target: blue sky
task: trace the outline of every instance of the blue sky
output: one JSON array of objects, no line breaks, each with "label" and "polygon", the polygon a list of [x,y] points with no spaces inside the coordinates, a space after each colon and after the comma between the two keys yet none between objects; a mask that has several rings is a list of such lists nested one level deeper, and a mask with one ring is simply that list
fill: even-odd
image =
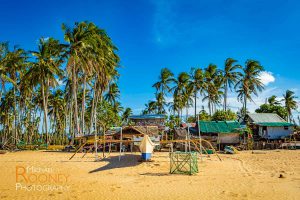
[{"label": "blue sky", "polygon": [[[0,41],[10,41],[11,46],[17,44],[28,50],[36,49],[38,38],[51,36],[63,41],[62,23],[72,24],[76,21],[88,20],[105,29],[119,49],[118,53],[121,58],[120,80],[121,102],[126,107],[132,107],[136,114],[140,112],[146,102],[154,97],[154,89],[150,87],[157,80],[161,67],[169,67],[176,75],[183,71],[189,71],[191,67],[200,67],[205,68],[209,63],[213,63],[222,68],[224,61],[228,56],[236,59],[243,65],[246,59],[254,59],[259,60],[267,72],[263,78],[267,83],[266,90],[256,99],[256,104],[251,104],[249,109],[253,109],[264,102],[265,98],[273,94],[281,96],[286,89],[293,89],[299,97],[300,91],[298,91],[300,70],[299,61],[300,52],[299,48],[300,44],[300,5],[298,1],[277,0],[269,1],[247,0],[234,1],[218,0],[192,1],[185,0],[161,1],[125,0],[95,1],[88,0],[82,1],[16,1],[0,0],[1,5],[0,20],[1,27],[0,36]],[[242,105],[236,102],[236,98],[232,93],[229,104],[233,107],[239,107]]]}]

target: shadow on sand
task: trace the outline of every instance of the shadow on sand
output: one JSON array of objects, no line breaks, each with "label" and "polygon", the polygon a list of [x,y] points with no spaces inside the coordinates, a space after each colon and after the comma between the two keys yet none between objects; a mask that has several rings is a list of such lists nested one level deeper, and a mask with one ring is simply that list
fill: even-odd
[{"label": "shadow on sand", "polygon": [[129,167],[136,166],[142,163],[140,161],[139,163],[140,157],[140,155],[136,155],[128,154],[129,155],[124,155],[122,156],[120,162],[119,160],[119,156],[114,156],[107,158],[101,160],[102,163],[102,161],[109,162],[108,164],[99,168],[93,170],[88,173],[94,173],[96,172],[108,170],[118,168],[124,168]]}]

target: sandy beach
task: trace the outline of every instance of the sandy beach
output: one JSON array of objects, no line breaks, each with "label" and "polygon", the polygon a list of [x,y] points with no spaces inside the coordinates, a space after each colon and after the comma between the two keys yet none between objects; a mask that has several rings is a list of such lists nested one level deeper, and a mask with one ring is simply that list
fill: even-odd
[{"label": "sandy beach", "polygon": [[[140,157],[139,153],[126,153],[119,162],[118,153],[112,153],[108,158],[94,163],[94,155],[89,153],[86,157],[81,158],[83,154],[77,154],[73,159],[69,161],[71,153],[55,152],[28,151],[0,154],[0,199],[138,199],[235,199],[299,199],[300,195],[300,151],[276,150],[278,151],[256,151],[255,155],[250,152],[241,152],[235,155],[221,155],[222,163],[213,154],[210,158],[204,157],[203,161],[199,160],[199,174],[190,176],[169,174],[169,162],[168,153],[156,152],[153,157],[153,162],[142,163],[138,161]],[[50,185],[55,185],[60,187],[51,190]],[[49,185],[42,189],[36,185]],[[54,178],[56,174],[60,174],[59,180]],[[24,172],[25,169],[30,171],[28,173]],[[25,178],[29,178],[27,184]],[[35,179],[40,175],[40,179]]]}]

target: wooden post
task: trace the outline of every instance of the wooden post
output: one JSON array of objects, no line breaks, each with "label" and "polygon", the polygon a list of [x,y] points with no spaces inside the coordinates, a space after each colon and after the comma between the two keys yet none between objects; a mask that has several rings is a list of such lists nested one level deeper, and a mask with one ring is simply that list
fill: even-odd
[{"label": "wooden post", "polygon": [[201,135],[200,126],[199,119],[199,115],[197,115],[198,129],[199,141],[200,145],[199,143],[200,147],[200,151],[201,163],[203,161],[202,156],[202,144]]},{"label": "wooden post", "polygon": [[119,160],[120,162],[121,157],[122,143],[123,138],[122,137],[122,127],[119,128],[121,128],[120,131],[120,147]]}]

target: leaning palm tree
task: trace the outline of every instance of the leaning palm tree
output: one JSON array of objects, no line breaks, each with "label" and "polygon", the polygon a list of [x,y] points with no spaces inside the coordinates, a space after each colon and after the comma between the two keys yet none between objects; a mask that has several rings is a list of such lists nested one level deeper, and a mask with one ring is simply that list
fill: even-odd
[{"label": "leaning palm tree", "polygon": [[[242,102],[243,104],[243,108],[242,110],[246,111],[247,109],[247,100],[253,101],[252,98],[252,94],[258,96],[258,92],[261,92],[264,88],[264,86],[260,78],[260,74],[263,70],[263,68],[258,61],[252,60],[247,60],[244,68],[243,69],[243,74],[241,78],[237,83],[235,87],[236,89],[237,87],[238,97],[238,101]],[[242,113],[244,117],[246,113]]]},{"label": "leaning palm tree", "polygon": [[224,109],[226,112],[227,108],[227,101],[228,89],[232,89],[232,85],[233,87],[241,76],[241,73],[236,71],[237,69],[241,69],[242,68],[240,65],[236,64],[234,64],[238,61],[231,58],[227,58],[225,62],[225,65],[223,73],[223,81],[222,79],[224,86]]},{"label": "leaning palm tree", "polygon": [[194,96],[194,115],[196,120],[197,110],[197,94],[200,93],[200,95],[203,94],[205,86],[206,83],[204,78],[204,74],[201,68],[192,68],[190,74],[190,87],[193,88]]},{"label": "leaning palm tree", "polygon": [[48,145],[49,140],[48,133],[48,101],[49,91],[51,87],[54,88],[58,84],[56,77],[62,77],[62,72],[59,67],[63,62],[64,45],[60,44],[59,41],[52,38],[47,39],[41,38],[39,42],[37,51],[31,51],[31,52],[35,59],[31,66],[25,75],[23,79],[23,84],[28,80],[33,87],[38,85],[41,87],[44,117],[44,126],[46,134],[46,142]]},{"label": "leaning palm tree", "polygon": [[285,106],[286,109],[288,113],[287,119],[288,117],[289,122],[292,122],[292,110],[293,110],[297,109],[298,105],[297,106],[297,101],[294,100],[297,98],[299,98],[294,95],[295,93],[293,91],[289,90],[288,89],[284,95],[283,93],[283,98],[285,99],[283,99]]}]

